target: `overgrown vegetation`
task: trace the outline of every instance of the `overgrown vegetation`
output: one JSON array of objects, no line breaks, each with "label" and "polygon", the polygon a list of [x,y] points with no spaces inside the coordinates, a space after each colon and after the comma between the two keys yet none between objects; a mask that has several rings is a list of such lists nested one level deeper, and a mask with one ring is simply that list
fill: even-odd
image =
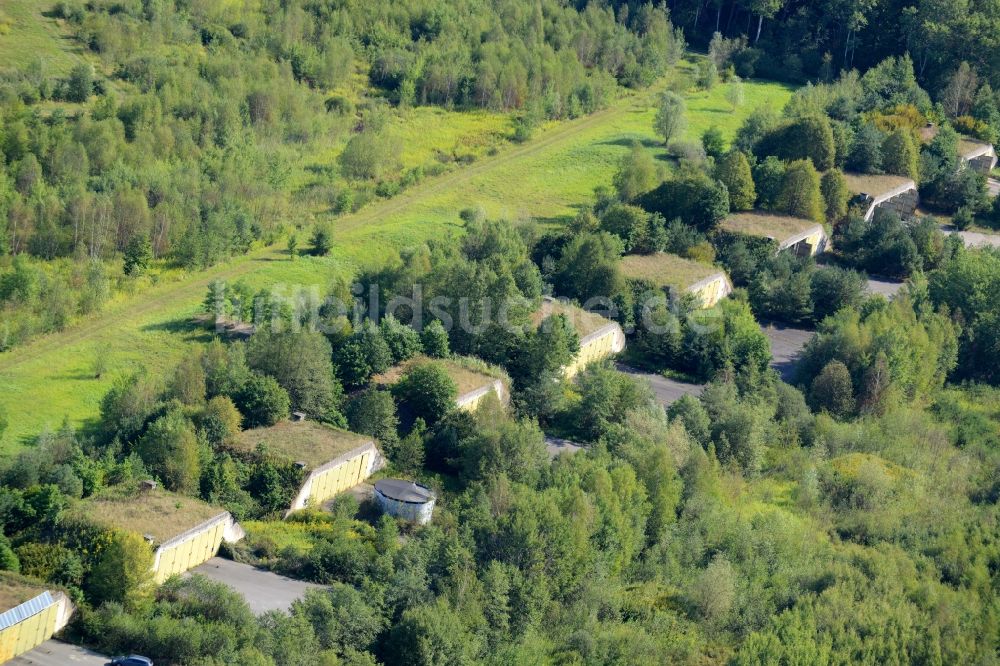
[{"label": "overgrown vegetation", "polygon": [[[171,368],[167,374],[110,367],[106,349],[87,350],[85,379],[108,377],[98,420],[45,433],[0,465],[0,567],[68,590],[80,610],[67,636],[108,653],[141,651],[164,663],[331,664],[990,663],[998,659],[997,502],[1000,497],[996,341],[1000,254],[945,237],[936,218],[874,210],[847,183],[915,182],[926,205],[961,227],[996,218],[982,174],[961,164],[962,135],[993,141],[999,130],[992,65],[970,47],[991,45],[992,10],[976,6],[955,19],[936,8],[856,7],[846,24],[842,8],[741,4],[655,6],[461,1],[448,3],[59,3],[51,26],[74,33],[84,49],[50,73],[36,65],[5,71],[0,82],[1,348],[13,346],[183,270],[208,266],[309,224],[267,256],[281,267],[223,271],[183,284],[206,296],[197,321],[168,331],[200,342],[139,363]],[[81,501],[128,494],[149,477],[181,495],[222,505],[245,524],[248,538],[224,550],[232,558],[325,586],[281,611],[255,617],[239,596],[198,576],[151,584],[151,550],[140,534],[95,527],[77,519]],[[267,445],[237,446],[242,430],[277,425],[292,413],[374,437],[395,476],[417,479],[438,493],[434,520],[424,527],[395,520],[348,496],[281,520],[304,476],[300,465]],[[411,186],[429,173],[391,138],[419,105],[439,105],[433,117],[500,118],[524,162],[370,224],[379,231],[340,228],[334,217]],[[628,333],[628,363],[705,383],[702,393],[670,402],[605,359],[566,373],[592,328],[568,306],[546,316],[538,312],[548,295],[567,298],[614,319]],[[618,86],[643,87],[670,70],[648,101],[620,107],[612,148],[528,153],[544,121],[573,118],[611,104]],[[802,240],[728,231],[724,219],[737,211],[793,217],[833,238],[834,254],[816,259]],[[774,372],[762,318],[816,328],[788,385]],[[760,89],[742,79],[762,73],[787,80],[816,79],[787,103],[737,111]],[[539,182],[516,192],[547,224],[496,214],[531,173]],[[456,407],[472,376],[504,386],[470,411]],[[892,300],[865,294],[865,272],[909,280]],[[737,290],[708,308],[703,278],[725,269]],[[709,46],[709,57],[676,65],[685,42],[675,23]],[[570,438],[584,449],[551,459],[545,435]],[[374,256],[341,265],[346,245],[361,240]],[[319,289],[275,289],[278,276],[324,283]],[[627,275],[621,267],[636,260],[663,269]],[[196,298],[170,301],[178,316],[191,316]],[[400,219],[428,223],[421,233],[401,228]],[[437,164],[472,161],[452,153]],[[0,438],[10,420],[0,408]]]}]

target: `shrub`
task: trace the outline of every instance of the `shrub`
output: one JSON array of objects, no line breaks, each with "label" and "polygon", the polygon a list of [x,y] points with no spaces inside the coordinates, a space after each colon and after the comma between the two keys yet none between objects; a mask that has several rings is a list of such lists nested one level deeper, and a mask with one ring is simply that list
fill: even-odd
[{"label": "shrub", "polygon": [[233,398],[238,410],[243,414],[243,425],[248,428],[270,426],[289,416],[290,408],[290,399],[288,394],[273,377],[253,373],[246,381]]},{"label": "shrub", "polygon": [[810,159],[817,169],[826,170],[833,167],[836,155],[833,132],[828,117],[818,115],[808,115],[785,122],[763,136],[754,148],[755,154],[762,158],[772,155],[787,161]]},{"label": "shrub", "polygon": [[725,140],[721,131],[717,125],[713,125],[702,133],[701,140],[704,151],[706,155],[716,159],[720,158],[724,154],[725,148]]},{"label": "shrub", "polygon": [[811,385],[809,394],[811,406],[817,410],[824,410],[839,418],[846,417],[853,412],[855,404],[853,385],[849,369],[840,360],[834,360],[829,362],[813,380]]},{"label": "shrub", "polygon": [[799,160],[788,165],[777,204],[780,209],[791,215],[821,222],[824,220],[824,207],[820,189],[820,177],[810,160]]},{"label": "shrub", "polygon": [[458,387],[446,370],[436,363],[418,363],[407,370],[403,376],[393,387],[392,392],[408,411],[412,419],[422,419],[429,425],[435,424],[454,407],[454,403],[458,393]]},{"label": "shrub", "polygon": [[637,142],[632,144],[629,155],[623,158],[614,177],[613,183],[620,200],[630,202],[651,189],[656,185],[657,171],[652,155]]},{"label": "shrub", "polygon": [[751,210],[757,198],[757,194],[749,162],[742,152],[733,150],[721,158],[716,166],[715,177],[725,185],[729,196],[730,208],[734,211]]},{"label": "shrub", "polygon": [[640,198],[639,204],[648,211],[658,213],[665,218],[672,219],[676,217],[704,232],[712,231],[729,212],[729,194],[724,184],[710,178],[699,172],[686,172],[678,175],[664,182],[657,188]]},{"label": "shrub", "polygon": [[115,531],[107,534],[100,544],[96,560],[87,579],[89,594],[95,602],[100,603],[111,601],[121,603],[131,608],[141,606],[153,593],[152,571],[153,561],[153,552],[142,536],[136,533]]},{"label": "shrub", "polygon": [[849,192],[846,180],[842,172],[838,169],[832,169],[823,174],[820,185],[825,209],[825,218],[828,223],[833,224],[840,222],[846,217],[848,208]]},{"label": "shrub", "polygon": [[333,232],[332,225],[326,222],[321,222],[316,224],[313,230],[311,238],[312,252],[318,256],[325,256],[332,250],[333,244]]},{"label": "shrub", "polygon": [[366,131],[352,137],[345,147],[339,158],[339,162],[342,172],[346,177],[357,180],[375,180],[380,178],[396,165],[398,161],[398,145],[394,142],[373,131]]},{"label": "shrub", "polygon": [[425,326],[421,332],[421,342],[426,354],[432,357],[439,358],[446,358],[450,353],[448,334],[439,320],[434,320]]},{"label": "shrub", "polygon": [[179,407],[170,410],[163,416],[152,422],[146,432],[134,447],[136,451],[149,468],[160,477],[168,488],[175,491],[191,493],[197,490],[201,471],[197,438],[192,424]]}]

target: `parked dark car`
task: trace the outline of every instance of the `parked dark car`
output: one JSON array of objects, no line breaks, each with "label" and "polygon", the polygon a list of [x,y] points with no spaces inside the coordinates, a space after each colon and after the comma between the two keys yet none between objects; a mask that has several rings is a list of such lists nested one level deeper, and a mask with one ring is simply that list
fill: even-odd
[{"label": "parked dark car", "polygon": [[106,666],[153,666],[152,660],[146,657],[137,655],[130,655],[128,656],[116,657],[106,664]]}]

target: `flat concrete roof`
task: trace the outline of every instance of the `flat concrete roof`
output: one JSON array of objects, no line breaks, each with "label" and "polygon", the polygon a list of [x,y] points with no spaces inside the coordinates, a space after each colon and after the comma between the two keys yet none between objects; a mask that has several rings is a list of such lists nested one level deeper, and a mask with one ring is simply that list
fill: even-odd
[{"label": "flat concrete roof", "polygon": [[647,255],[627,255],[622,259],[621,268],[626,278],[646,280],[659,287],[676,287],[684,290],[701,281],[714,276],[724,276],[723,272],[717,267],[664,252]]},{"label": "flat concrete roof", "polygon": [[157,487],[153,490],[141,490],[137,487],[120,487],[112,488],[76,504],[68,513],[69,517],[79,519],[107,528],[119,529],[153,537],[157,544],[161,544],[201,524],[226,512],[226,510],[191,497],[170,492]]},{"label": "flat concrete roof", "polygon": [[753,236],[774,239],[780,243],[787,239],[807,232],[821,226],[815,221],[791,216],[774,214],[758,211],[751,211],[730,215],[721,222],[721,228],[727,231]]},{"label": "flat concrete roof", "polygon": [[401,502],[412,503],[424,503],[435,499],[434,493],[427,487],[412,481],[397,479],[381,479],[375,483],[375,490],[384,496]]},{"label": "flat concrete roof", "polygon": [[312,421],[292,421],[286,420],[267,428],[259,428],[243,431],[229,447],[248,453],[253,453],[263,446],[269,451],[287,459],[291,462],[303,461],[309,468],[318,467],[337,458],[342,455],[372,442],[372,438]]}]

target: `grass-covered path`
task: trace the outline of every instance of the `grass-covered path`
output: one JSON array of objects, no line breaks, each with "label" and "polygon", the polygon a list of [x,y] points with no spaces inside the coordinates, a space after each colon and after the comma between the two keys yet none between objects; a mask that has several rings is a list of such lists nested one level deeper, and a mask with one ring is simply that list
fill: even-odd
[{"label": "grass-covered path", "polygon": [[[356,266],[379,261],[400,248],[459,228],[459,210],[479,204],[491,215],[522,219],[565,219],[590,200],[594,186],[607,183],[632,141],[640,141],[663,156],[651,129],[655,89],[625,94],[607,108],[589,116],[546,126],[528,143],[508,147],[469,166],[424,181],[392,199],[377,202],[356,213],[335,219],[337,245],[329,257],[304,257],[291,262],[283,247],[265,247],[204,271],[174,276],[59,333],[41,337],[29,344],[0,355],[0,403],[9,414],[10,426],[0,449],[6,452],[19,448],[44,429],[57,429],[65,417],[76,427],[97,416],[100,400],[116,377],[134,368],[145,368],[155,375],[164,373],[206,333],[187,324],[200,307],[210,282],[245,280],[256,288],[275,285],[314,286],[323,294],[334,276],[349,274]],[[725,100],[724,86],[688,95],[689,123],[688,136],[693,139],[714,123],[729,136],[753,107],[766,103],[780,108],[792,92],[779,84],[746,82],[747,102],[734,111]],[[109,358],[109,371],[97,380],[92,369],[94,358],[103,353]]]}]

